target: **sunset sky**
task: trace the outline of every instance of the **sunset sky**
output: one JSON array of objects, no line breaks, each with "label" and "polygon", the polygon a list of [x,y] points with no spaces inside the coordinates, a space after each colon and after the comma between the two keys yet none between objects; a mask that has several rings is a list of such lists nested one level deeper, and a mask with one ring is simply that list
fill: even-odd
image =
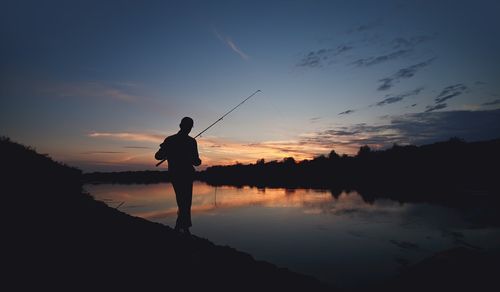
[{"label": "sunset sky", "polygon": [[166,135],[176,134],[181,117],[190,116],[195,120],[193,136],[258,89],[263,90],[197,140],[204,166],[242,162],[255,162],[259,157],[269,160],[292,156],[303,159],[329,153],[333,148],[339,153],[355,154],[361,144],[380,149],[396,143],[421,145],[457,136],[470,141],[500,138],[500,2],[496,1],[121,1],[2,1],[0,13],[0,134],[49,154],[55,159],[88,171],[103,171],[155,169],[153,155]]}]

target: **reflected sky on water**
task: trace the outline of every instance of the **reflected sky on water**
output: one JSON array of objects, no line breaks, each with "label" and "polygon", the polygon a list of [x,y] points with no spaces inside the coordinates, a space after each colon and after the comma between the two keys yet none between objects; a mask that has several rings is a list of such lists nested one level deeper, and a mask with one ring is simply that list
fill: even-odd
[{"label": "reflected sky on water", "polygon": [[[216,244],[227,245],[251,254],[254,258],[271,262],[279,266],[310,275],[342,287],[353,288],[370,285],[396,275],[399,270],[438,251],[457,246],[492,248],[500,243],[500,228],[479,226],[470,220],[461,210],[424,203],[401,203],[386,199],[378,199],[371,203],[366,203],[357,191],[342,192],[333,194],[327,190],[296,189],[215,187],[195,181],[192,212],[193,223],[192,234],[207,238]],[[174,192],[170,183],[143,185],[122,185],[118,184],[86,185],[85,189],[98,199],[129,214],[171,226],[175,225],[177,209]]]}]

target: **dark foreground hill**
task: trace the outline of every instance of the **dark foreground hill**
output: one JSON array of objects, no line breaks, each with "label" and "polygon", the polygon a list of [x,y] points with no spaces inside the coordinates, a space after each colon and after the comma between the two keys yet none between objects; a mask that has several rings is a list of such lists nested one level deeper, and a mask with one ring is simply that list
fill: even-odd
[{"label": "dark foreground hill", "polygon": [[2,243],[4,255],[2,259],[4,285],[15,287],[17,291],[32,289],[43,291],[63,290],[70,291],[83,289],[91,291],[117,290],[150,291],[154,290],[175,291],[193,291],[198,288],[207,291],[242,291],[275,290],[332,291],[331,288],[312,278],[279,268],[269,263],[254,260],[251,256],[228,247],[216,246],[207,240],[178,233],[166,226],[127,215],[96,201],[87,194],[81,192],[81,172],[77,169],[62,165],[21,145],[13,143],[4,138],[0,142],[0,151],[2,159],[3,203],[6,226],[2,233]]}]

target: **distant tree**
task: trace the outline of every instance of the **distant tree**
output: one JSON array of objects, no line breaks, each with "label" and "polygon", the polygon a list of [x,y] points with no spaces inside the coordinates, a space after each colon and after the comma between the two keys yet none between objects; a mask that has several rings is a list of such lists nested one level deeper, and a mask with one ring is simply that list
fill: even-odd
[{"label": "distant tree", "polygon": [[258,159],[256,162],[256,164],[261,166],[265,164],[265,159],[261,158],[262,159]]},{"label": "distant tree", "polygon": [[371,153],[371,148],[367,145],[363,145],[365,146],[361,146],[358,152],[357,156],[360,157],[365,157]]},{"label": "distant tree", "polygon": [[283,163],[286,165],[295,165],[296,163],[295,159],[292,157],[287,157],[283,159]]},{"label": "distant tree", "polygon": [[329,153],[328,158],[332,160],[334,159],[338,159],[339,157],[339,155],[334,151],[336,150],[333,150]]},{"label": "distant tree", "polygon": [[314,160],[317,161],[323,161],[327,159],[325,155],[319,155],[315,157]]}]

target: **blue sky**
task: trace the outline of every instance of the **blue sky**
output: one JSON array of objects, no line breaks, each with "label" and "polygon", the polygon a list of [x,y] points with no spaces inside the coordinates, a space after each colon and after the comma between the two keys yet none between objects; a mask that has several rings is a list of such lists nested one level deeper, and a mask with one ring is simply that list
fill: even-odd
[{"label": "blue sky", "polygon": [[5,1],[1,10],[0,79],[0,133],[86,171],[105,170],[154,169],[153,153],[165,136],[175,133],[183,115],[195,118],[193,136],[258,88],[261,92],[198,140],[204,166],[240,162],[254,162],[257,158],[278,159],[288,156],[305,159],[334,150],[352,155],[363,144],[382,149],[395,143],[423,144],[459,136],[469,141],[500,137],[500,23],[498,16],[500,4],[491,1]]}]

